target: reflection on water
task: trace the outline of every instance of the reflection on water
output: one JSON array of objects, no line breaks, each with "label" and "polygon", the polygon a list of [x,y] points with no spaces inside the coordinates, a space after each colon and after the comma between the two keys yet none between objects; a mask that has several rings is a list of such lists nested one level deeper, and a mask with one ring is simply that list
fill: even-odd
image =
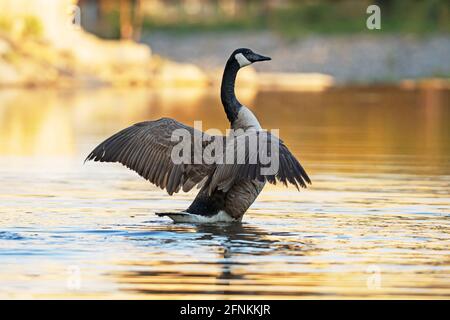
[{"label": "reflection on water", "polygon": [[228,126],[216,93],[187,89],[157,90],[90,90],[75,92],[35,90],[0,90],[0,214],[0,297],[123,298],[345,298],[353,297],[422,298],[448,298],[450,294],[450,265],[449,234],[450,190],[449,91],[410,91],[393,88],[346,88],[317,93],[267,92],[242,91],[239,95],[244,102],[252,107],[266,128],[279,128],[283,139],[303,163],[313,180],[312,188],[302,192],[271,186],[266,188],[240,225],[199,226],[173,223],[153,215],[155,211],[185,209],[195,193],[181,194],[172,198],[118,165],[92,163],[82,164],[85,155],[100,141],[114,132],[135,122],[169,116],[189,124],[202,118],[204,129],[215,127],[223,130]]}]

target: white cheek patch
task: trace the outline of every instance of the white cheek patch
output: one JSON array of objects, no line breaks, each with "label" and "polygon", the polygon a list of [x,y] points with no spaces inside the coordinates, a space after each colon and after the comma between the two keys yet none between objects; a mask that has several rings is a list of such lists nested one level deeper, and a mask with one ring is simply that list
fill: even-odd
[{"label": "white cheek patch", "polygon": [[251,64],[251,62],[241,53],[239,53],[235,55],[235,59],[236,59],[240,66],[241,67],[243,67]]}]

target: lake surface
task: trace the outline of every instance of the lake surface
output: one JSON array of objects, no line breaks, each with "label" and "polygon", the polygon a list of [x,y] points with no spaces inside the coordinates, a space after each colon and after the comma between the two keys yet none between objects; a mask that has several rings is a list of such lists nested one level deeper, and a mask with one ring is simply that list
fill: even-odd
[{"label": "lake surface", "polygon": [[202,118],[204,128],[227,128],[226,118],[219,103],[217,89],[115,90],[110,89],[82,90],[75,92],[36,90],[1,90],[0,96],[0,298],[123,298],[168,299],[326,298],[450,298],[450,91],[429,89],[411,90],[385,87],[359,88],[334,89],[314,93],[239,91],[240,100],[252,108],[265,128],[279,128],[281,137],[303,164],[313,182],[309,189],[298,192],[295,188],[267,187],[244,217],[242,224],[216,226],[180,224],[155,216],[154,212],[186,209],[196,192],[169,196],[119,164],[83,163],[85,156],[99,143],[118,130],[139,121],[169,116],[190,125]]}]

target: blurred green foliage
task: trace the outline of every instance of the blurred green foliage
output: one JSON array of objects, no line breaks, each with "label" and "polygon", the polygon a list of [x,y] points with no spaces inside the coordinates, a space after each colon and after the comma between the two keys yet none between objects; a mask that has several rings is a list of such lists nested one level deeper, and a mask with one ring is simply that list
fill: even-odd
[{"label": "blurred green foliage", "polygon": [[25,37],[31,37],[38,38],[42,36],[43,32],[43,28],[42,24],[39,19],[33,16],[27,16],[24,18],[24,22],[22,31],[22,35]]},{"label": "blurred green foliage", "polygon": [[[168,31],[176,33],[234,31],[257,30],[268,30],[276,32],[287,38],[293,38],[310,34],[342,34],[365,33],[375,34],[396,33],[424,34],[431,33],[450,33],[450,0],[275,0],[229,0],[225,1],[213,0],[200,0],[192,2],[185,0],[173,0],[161,1],[162,7],[148,7],[139,11],[136,0],[124,0],[127,6],[119,6],[120,1],[108,2],[108,6],[101,7],[97,19],[88,30],[106,38],[119,38],[121,31],[121,14],[132,13],[129,22],[135,29],[147,31]],[[377,4],[381,9],[381,30],[367,30],[366,21],[369,16],[366,12],[368,5]]]},{"label": "blurred green foliage", "polygon": [[0,30],[7,33],[11,31],[12,27],[12,21],[9,19],[5,17],[0,16]]},{"label": "blurred green foliage", "polygon": [[313,33],[326,34],[361,33],[374,33],[366,27],[366,20],[368,16],[366,10],[369,5],[376,4],[381,8],[381,19],[382,29],[376,32],[381,33],[416,33],[420,34],[436,32],[441,33],[450,33],[450,27],[449,0],[386,0],[382,1],[352,0],[333,0],[288,1],[284,6],[263,6],[264,1],[241,1],[240,11],[233,15],[227,15],[218,8],[209,18],[197,17],[187,12],[180,6],[176,19],[165,19],[154,15],[145,17],[143,26],[145,30],[159,30],[179,32],[204,31],[251,30],[273,30],[287,37],[295,37]]},{"label": "blurred green foliage", "polygon": [[0,31],[8,33],[12,33],[17,36],[27,38],[36,38],[36,39],[41,37],[43,33],[43,27],[41,21],[37,17],[33,16],[25,16],[20,18],[20,19],[8,17],[9,16],[0,17]]}]

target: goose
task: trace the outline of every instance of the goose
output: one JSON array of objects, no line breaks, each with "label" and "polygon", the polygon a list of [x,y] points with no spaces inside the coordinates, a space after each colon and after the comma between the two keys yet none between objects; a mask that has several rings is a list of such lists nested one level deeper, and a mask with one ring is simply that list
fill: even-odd
[{"label": "goose", "polygon": [[[299,186],[305,188],[311,181],[303,167],[286,146],[282,140],[263,129],[255,115],[245,106],[238,101],[234,90],[237,73],[242,68],[256,62],[271,60],[271,58],[258,54],[247,48],[235,49],[226,63],[221,84],[221,99],[227,119],[229,120],[231,133],[227,135],[210,135],[170,118],[165,118],[137,123],[116,133],[97,146],[87,157],[85,161],[118,162],[136,172],[144,178],[172,195],[180,191],[188,192],[196,186],[200,190],[191,205],[185,211],[156,213],[160,217],[167,216],[175,222],[196,223],[239,222],[263,189],[267,182],[274,184],[278,181],[285,185],[292,184],[300,190]],[[192,161],[196,154],[204,154],[207,149],[215,144],[231,148],[235,154],[245,146],[249,146],[250,138],[258,138],[256,150],[245,151],[241,161]],[[277,170],[263,175],[263,169],[272,164],[263,163],[258,151],[266,146],[269,150],[270,160],[278,163]],[[173,153],[180,146],[189,148],[198,146],[197,151],[183,158],[185,151],[179,152],[184,161],[174,161]],[[191,135],[182,142],[174,138],[174,133],[181,131]],[[198,141],[193,137],[201,137]]]}]

